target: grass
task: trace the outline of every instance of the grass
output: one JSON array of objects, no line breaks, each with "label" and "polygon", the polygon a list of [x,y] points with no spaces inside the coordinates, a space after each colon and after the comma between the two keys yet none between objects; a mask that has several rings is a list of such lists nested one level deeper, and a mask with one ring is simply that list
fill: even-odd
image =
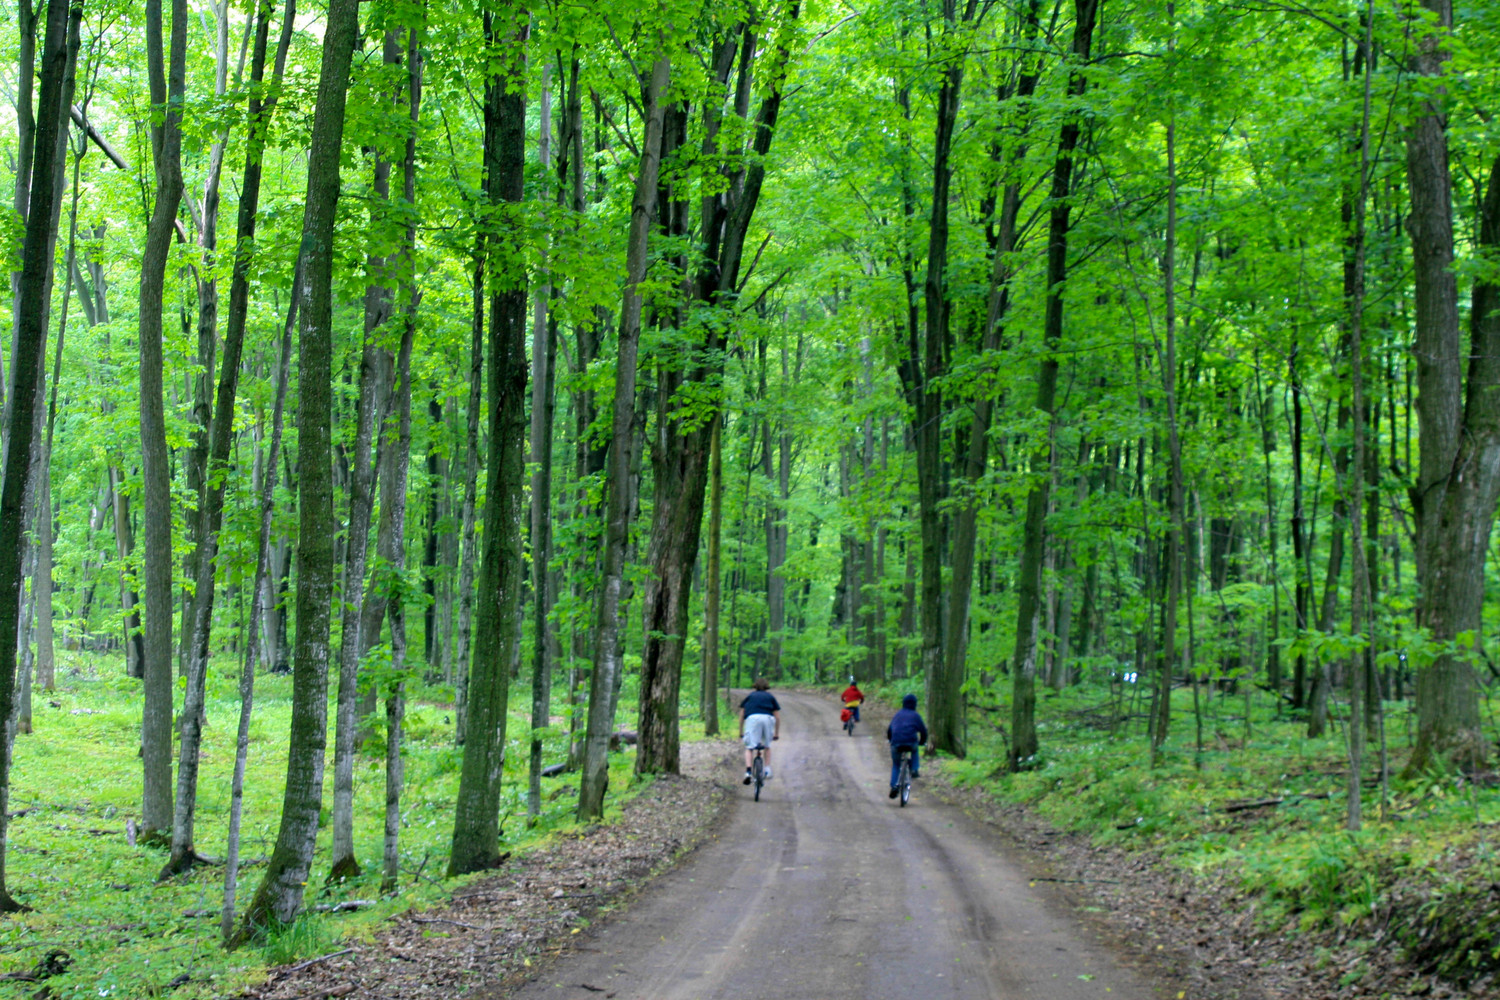
[{"label": "grass", "polygon": [[[330,863],[332,780],[331,756],[325,779],[323,823],[308,887],[308,904],[367,899],[377,904],[353,913],[306,915],[257,946],[226,954],[220,946],[217,917],[222,900],[223,867],[211,865],[160,885],[154,881],[167,856],[164,849],[128,846],[125,821],[140,814],[140,683],[126,677],[118,660],[65,654],[55,692],[35,692],[35,733],[17,738],[9,809],[27,812],[10,824],[7,883],[15,897],[35,911],[0,919],[0,972],[27,972],[52,949],[65,950],[73,961],[67,974],[46,980],[53,998],[137,998],[151,995],[184,973],[192,980],[170,994],[182,998],[231,996],[263,979],[267,968],[335,950],[342,939],[369,935],[388,914],[447,897],[461,881],[444,879],[462,753],[452,745],[451,691],[441,687],[412,690],[403,731],[406,767],[402,809],[400,893],[387,899],[379,896],[384,806],[383,739],[356,762],[356,855],[366,874],[329,889],[322,884]],[[245,907],[258,884],[278,829],[291,707],[290,677],[259,675],[245,787],[238,907]],[[196,830],[200,852],[223,858],[239,707],[236,667],[226,660],[210,667]],[[521,850],[573,825],[576,776],[543,780],[543,814],[533,828],[524,823],[530,687],[513,683],[501,815],[505,850]],[[612,757],[609,809],[616,816],[621,802],[644,786],[632,782],[633,753]],[[563,759],[566,728],[555,719],[545,741],[547,763]],[[34,983],[0,983],[0,997],[28,997],[39,988]],[[629,719],[634,692],[626,685],[619,718]]]},{"label": "grass", "polygon": [[[1391,797],[1382,813],[1379,787],[1364,787],[1364,828],[1356,834],[1346,831],[1347,759],[1341,720],[1323,738],[1308,740],[1304,721],[1282,712],[1262,693],[1217,695],[1202,687],[1206,719],[1201,753],[1196,744],[1191,690],[1175,691],[1171,740],[1153,761],[1140,718],[1119,722],[1118,704],[1107,687],[1084,685],[1057,692],[1042,689],[1037,708],[1041,751],[1032,771],[1005,775],[1006,737],[993,721],[1009,724],[1009,704],[1002,698],[998,713],[972,712],[969,759],[944,763],[959,784],[980,784],[1002,799],[1028,804],[1059,827],[1089,834],[1096,843],[1154,849],[1173,863],[1196,872],[1226,875],[1258,902],[1261,920],[1268,928],[1310,931],[1356,924],[1390,901],[1399,887],[1417,880],[1462,896],[1461,887],[1478,878],[1489,884],[1497,874],[1495,864],[1474,865],[1471,852],[1487,843],[1487,827],[1500,821],[1500,791],[1436,770],[1408,781],[1396,777],[1408,756],[1406,702],[1385,705],[1392,760]],[[1228,804],[1279,797],[1280,806],[1227,813]],[[1364,774],[1373,778],[1377,767],[1372,746]]]}]

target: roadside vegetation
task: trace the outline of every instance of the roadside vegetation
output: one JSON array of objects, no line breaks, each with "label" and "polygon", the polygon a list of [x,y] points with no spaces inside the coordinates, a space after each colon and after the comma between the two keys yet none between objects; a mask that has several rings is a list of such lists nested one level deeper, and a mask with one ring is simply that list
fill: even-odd
[{"label": "roadside vegetation", "polygon": [[[942,766],[958,786],[979,786],[1003,800],[1024,804],[1060,828],[1085,834],[1096,844],[1144,851],[1196,874],[1224,879],[1245,894],[1260,933],[1366,937],[1370,947],[1398,947],[1411,966],[1462,985],[1500,969],[1500,926],[1494,919],[1494,887],[1500,883],[1500,854],[1492,840],[1500,817],[1500,783],[1494,773],[1469,774],[1434,764],[1411,777],[1403,776],[1414,726],[1406,703],[1385,704],[1391,768],[1386,794],[1374,765],[1363,776],[1367,820],[1359,831],[1347,831],[1347,706],[1334,705],[1331,728],[1318,738],[1307,737],[1305,719],[1276,705],[1264,692],[1199,687],[1203,742],[1196,740],[1194,693],[1188,686],[1173,691],[1174,736],[1154,755],[1137,716],[1129,712],[1130,692],[1117,684],[1085,683],[1041,695],[1037,722],[1046,748],[1028,771],[1006,771],[1007,734],[985,711],[970,711],[971,756],[964,760],[945,759]],[[1493,718],[1494,698],[1484,699],[1486,718]]]},{"label": "roadside vegetation", "polygon": [[[128,831],[139,824],[139,768],[133,749],[139,741],[139,686],[106,657],[64,657],[55,691],[37,702],[37,731],[17,744],[16,765],[28,780],[13,796],[8,866],[20,901],[34,909],[0,920],[0,974],[30,973],[48,961],[67,970],[39,982],[0,979],[0,996],[30,997],[44,985],[50,998],[146,998],[183,977],[170,995],[183,998],[232,996],[264,979],[268,968],[335,952],[347,939],[367,937],[392,913],[439,903],[476,876],[443,877],[462,751],[452,741],[452,689],[439,685],[412,688],[402,731],[405,771],[398,889],[381,892],[385,741],[384,718],[376,718],[356,764],[355,846],[363,874],[326,886],[331,836],[326,809],[318,836],[306,911],[253,948],[225,951],[218,923],[223,887],[222,847],[226,832],[238,699],[232,666],[214,663],[208,678],[198,836],[212,863],[158,882],[166,850],[130,844]],[[291,707],[291,677],[269,674],[260,678],[245,787],[241,894],[253,889],[273,845],[280,813]],[[510,712],[501,814],[502,848],[521,853],[576,825],[576,775],[543,779],[542,808],[534,826],[526,820],[527,717],[518,697]],[[620,804],[650,783],[633,778],[633,753],[612,753],[606,823],[618,816]],[[548,763],[565,758],[567,727],[564,719],[543,737]],[[634,702],[629,685],[621,695]]]}]

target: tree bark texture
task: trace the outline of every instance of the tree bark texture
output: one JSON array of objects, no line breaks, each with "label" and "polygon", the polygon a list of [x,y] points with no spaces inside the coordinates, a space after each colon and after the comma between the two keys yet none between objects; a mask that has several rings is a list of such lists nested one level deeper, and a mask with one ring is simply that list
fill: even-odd
[{"label": "tree bark texture", "polygon": [[485,40],[503,68],[485,82],[485,193],[498,224],[489,233],[489,447],[483,547],[467,701],[466,739],[456,806],[449,875],[457,875],[493,866],[499,860],[499,798],[502,779],[510,669],[519,644],[519,599],[524,580],[521,546],[522,498],[525,472],[526,282],[515,240],[522,224],[499,225],[515,216],[523,199],[525,122],[526,10],[513,6],[485,16]]},{"label": "tree bark texture", "polygon": [[630,473],[638,357],[643,299],[640,286],[646,275],[649,235],[656,213],[665,111],[663,99],[671,84],[671,62],[664,54],[656,57],[644,94],[644,130],[626,248],[626,276],[620,317],[610,445],[606,470],[606,533],[601,561],[598,617],[577,818],[586,821],[602,818],[607,787],[609,738],[613,728],[613,688],[623,668],[621,609],[632,502]]},{"label": "tree bark texture", "polygon": [[[1039,749],[1035,721],[1035,690],[1038,649],[1037,629],[1041,611],[1042,567],[1045,559],[1046,537],[1045,517],[1050,503],[1051,468],[1056,459],[1050,427],[1055,419],[1059,363],[1056,352],[1061,344],[1069,230],[1071,225],[1071,184],[1081,125],[1077,115],[1070,115],[1061,126],[1051,185],[1047,261],[1047,289],[1043,333],[1047,353],[1040,364],[1035,407],[1047,422],[1047,429],[1039,438],[1031,459],[1032,486],[1027,499],[1020,570],[1017,579],[1017,620],[1013,671],[1012,730],[1009,765],[1012,771],[1029,766]],[[1075,103],[1085,92],[1088,82],[1083,70],[1089,62],[1099,0],[1074,0],[1075,16],[1068,93]]]},{"label": "tree bark texture", "polygon": [[298,471],[299,519],[296,612],[291,729],[281,823],[266,873],[244,917],[237,940],[241,942],[275,924],[290,923],[300,908],[312,858],[322,800],[326,737],[330,621],[335,579],[331,430],[333,237],[340,186],[340,160],[351,59],[358,30],[358,0],[329,0],[308,165],[308,183],[300,252],[301,268],[294,294],[299,298],[299,340]]},{"label": "tree bark texture", "polygon": [[0,484],[0,724],[5,728],[0,744],[0,913],[23,909],[7,891],[5,860],[7,809],[10,796],[18,630],[23,577],[21,559],[24,506],[32,473],[31,448],[37,417],[34,391],[44,360],[47,331],[47,302],[54,259],[55,217],[61,202],[58,175],[59,138],[65,124],[69,40],[77,37],[82,14],[81,2],[70,7],[68,0],[49,0],[45,21],[34,155],[31,164],[30,192],[17,294],[3,461],[3,480]]}]

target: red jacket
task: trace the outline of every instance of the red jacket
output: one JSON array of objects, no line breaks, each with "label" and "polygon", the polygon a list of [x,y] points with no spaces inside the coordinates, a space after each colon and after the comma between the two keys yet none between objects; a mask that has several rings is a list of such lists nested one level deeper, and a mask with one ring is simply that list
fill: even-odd
[{"label": "red jacket", "polygon": [[862,703],[865,697],[856,684],[851,684],[843,693],[841,697],[842,701],[846,704],[858,702]]}]

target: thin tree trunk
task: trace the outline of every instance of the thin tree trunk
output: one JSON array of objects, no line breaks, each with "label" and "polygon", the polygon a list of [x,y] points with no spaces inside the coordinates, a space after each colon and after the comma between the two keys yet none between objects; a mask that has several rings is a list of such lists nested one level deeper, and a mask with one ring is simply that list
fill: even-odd
[{"label": "thin tree trunk", "polygon": [[468,404],[466,410],[466,476],[461,518],[462,549],[459,579],[459,604],[456,652],[457,678],[455,688],[455,745],[464,746],[467,734],[467,698],[475,569],[475,517],[479,468],[479,429],[483,387],[485,298],[484,287],[486,241],[483,227],[478,227],[472,271],[472,306],[469,387]]},{"label": "thin tree trunk", "polygon": [[[353,833],[354,756],[360,728],[358,665],[371,644],[364,633],[368,623],[364,610],[369,540],[374,501],[373,438],[385,419],[391,376],[391,353],[381,345],[382,330],[392,313],[390,260],[371,254],[366,260],[371,282],[365,289],[363,343],[360,366],[360,383],[352,461],[349,473],[349,512],[340,606],[342,621],[335,720],[333,834],[329,883],[357,876],[361,870],[354,852]],[[371,210],[373,216],[389,215],[389,160],[382,150],[376,150],[373,170]],[[382,44],[382,62],[387,67],[399,66],[401,54],[396,30],[386,30]],[[378,634],[381,615],[375,615],[374,631]],[[368,696],[372,703],[376,693],[372,689]]]},{"label": "thin tree trunk", "polygon": [[172,499],[163,396],[163,343],[162,320],[165,273],[175,220],[182,193],[181,158],[181,122],[185,80],[186,1],[174,0],[168,70],[163,65],[161,0],[146,0],[148,63],[153,105],[163,108],[163,123],[151,129],[156,162],[156,196],[143,250],[139,291],[140,419],[145,539],[144,706],[142,726],[143,795],[142,824],[148,840],[169,840],[173,809],[171,732],[173,709],[172,679],[173,611]]},{"label": "thin tree trunk", "polygon": [[406,627],[405,589],[397,583],[404,559],[408,477],[411,443],[411,357],[420,295],[411,269],[415,256],[416,224],[416,126],[420,110],[423,30],[419,27],[409,31],[407,50],[409,110],[412,126],[407,139],[404,172],[404,194],[408,216],[402,268],[406,278],[402,337],[396,363],[396,393],[393,405],[396,412],[395,443],[381,483],[381,540],[385,546],[376,553],[384,565],[389,595],[386,602],[391,626],[391,680],[386,697],[386,787],[384,827],[382,893],[395,892],[399,874],[400,803],[402,790],[401,727],[404,714],[404,685],[408,647]]},{"label": "thin tree trunk", "polygon": [[[212,625],[218,545],[229,473],[237,390],[249,304],[249,274],[252,263],[265,142],[291,35],[290,28],[284,28],[276,54],[270,98],[264,102],[258,94],[250,99],[246,159],[237,220],[236,245],[222,367],[207,444],[204,490],[194,566],[196,579],[187,644],[187,678],[180,737],[179,767],[174,812],[171,855],[159,878],[178,873],[195,863],[194,823],[206,677]],[[270,4],[261,0],[251,74],[252,87],[262,83],[269,30]],[[222,144],[215,146],[215,160],[204,211],[204,235],[211,253],[213,221],[217,213],[217,170],[223,154]],[[208,325],[208,340],[212,343],[217,322],[217,287],[215,282],[200,283],[200,322]],[[204,304],[201,284],[211,285],[212,304]],[[287,10],[283,25],[290,25],[295,10]],[[222,63],[218,84],[221,94],[224,86]]]},{"label": "thin tree trunk", "polygon": [[[1050,431],[1034,452],[1030,463],[1035,484],[1028,494],[1021,565],[1017,580],[1017,620],[1012,685],[1012,736],[1009,765],[1012,771],[1030,766],[1039,748],[1035,722],[1035,686],[1037,671],[1037,631],[1041,605],[1042,569],[1046,548],[1045,515],[1050,503],[1050,469],[1056,459]],[[1047,290],[1043,334],[1047,352],[1040,365],[1035,408],[1046,415],[1050,427],[1056,418],[1056,393],[1059,365],[1056,352],[1061,343],[1071,206],[1070,201],[1075,154],[1081,130],[1077,115],[1070,115],[1061,127],[1052,178],[1048,244]],[[1081,67],[1089,61],[1099,0],[1074,0],[1075,16],[1068,93],[1075,105],[1088,87]]]},{"label": "thin tree trunk", "polygon": [[[553,291],[549,281],[542,281],[535,293],[532,338],[532,373],[530,451],[533,470],[531,482],[531,530],[533,646],[532,669],[532,707],[527,806],[528,820],[535,821],[541,811],[541,774],[543,766],[543,741],[538,732],[549,725],[553,668],[552,647],[548,639],[553,599],[550,569],[552,542],[551,468],[555,400],[556,320],[549,316],[548,301]],[[545,175],[550,166],[551,138],[550,63],[543,67],[540,108],[538,161]],[[548,266],[544,250],[543,269]]]},{"label": "thin tree trunk", "polygon": [[[255,669],[258,658],[259,622],[266,610],[268,591],[258,584],[252,587],[251,606],[239,687],[241,706],[237,732],[236,754],[231,786],[231,801],[226,850],[224,892],[220,929],[226,945],[232,942],[238,877],[244,781],[248,755],[249,733],[253,707]],[[256,582],[268,576],[271,554],[271,527],[275,504],[275,492],[294,327],[296,322],[298,296],[292,295],[282,333],[271,424],[271,435],[266,454],[265,470],[257,499],[259,518]],[[281,39],[278,49],[278,67],[289,43],[295,13],[295,0],[287,0]],[[266,0],[262,0],[259,15],[263,23],[269,20]],[[294,277],[294,287],[300,286],[300,269]],[[258,35],[257,46],[262,47],[262,32]]]},{"label": "thin tree trunk", "polygon": [[723,413],[715,414],[711,443],[709,499],[710,508],[706,574],[705,617],[702,639],[700,710],[704,723],[706,736],[715,736],[719,733],[717,687],[720,668],[719,640],[721,600],[723,492],[722,438]]},{"label": "thin tree trunk", "polygon": [[602,556],[598,617],[577,818],[586,821],[602,818],[608,779],[608,744],[613,725],[613,691],[617,674],[623,669],[621,605],[630,513],[632,504],[630,471],[642,305],[641,284],[645,277],[649,236],[656,211],[666,96],[671,80],[671,62],[664,53],[655,59],[649,80],[644,89],[645,127],[633,199],[627,247],[626,275],[619,326],[611,440],[606,479],[606,534]]}]

